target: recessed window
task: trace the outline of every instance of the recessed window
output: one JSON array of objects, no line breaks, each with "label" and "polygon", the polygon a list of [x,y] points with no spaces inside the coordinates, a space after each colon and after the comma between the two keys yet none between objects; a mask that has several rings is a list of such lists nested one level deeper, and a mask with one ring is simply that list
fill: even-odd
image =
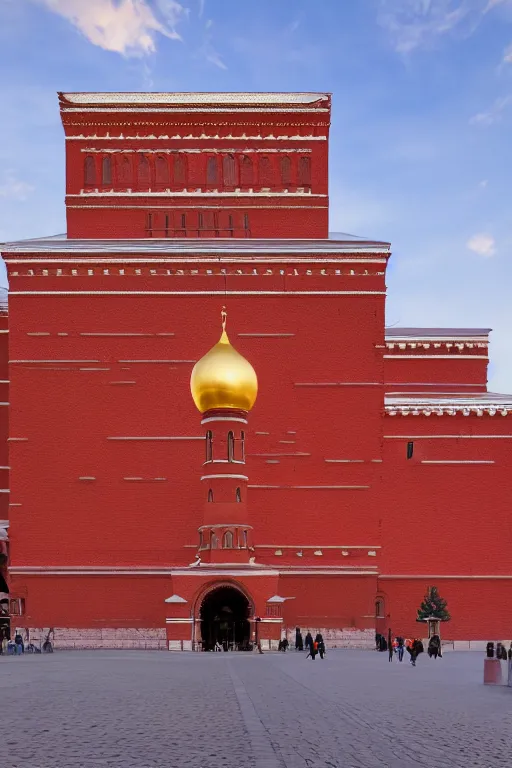
[{"label": "recessed window", "polygon": [[122,186],[126,187],[130,186],[131,182],[131,162],[129,157],[123,156],[118,165],[118,169],[119,181]]},{"label": "recessed window", "polygon": [[251,159],[248,155],[242,155],[240,159],[240,182],[242,186],[247,187],[251,187],[254,181],[253,174],[253,165]]},{"label": "recessed window", "polygon": [[384,616],[384,603],[383,599],[379,598],[375,601],[375,614],[376,618],[383,618]]},{"label": "recessed window", "polygon": [[414,443],[411,441],[407,443],[407,450],[406,454],[407,456],[407,460],[412,459],[414,451]]},{"label": "recessed window", "polygon": [[261,187],[272,187],[273,185],[272,168],[269,156],[262,156],[259,162],[259,183]]},{"label": "recessed window", "polygon": [[96,182],[95,158],[90,155],[85,158],[84,169],[84,180],[86,186],[94,186]]},{"label": "recessed window", "polygon": [[234,439],[234,435],[232,431],[229,431],[227,438],[227,452],[228,456],[227,457],[229,462],[233,462],[234,460],[235,443]]},{"label": "recessed window", "polygon": [[155,168],[156,180],[157,184],[162,185],[169,185],[169,167],[167,157],[163,156],[157,156],[155,164]]},{"label": "recessed window", "polygon": [[208,502],[211,503],[214,501],[214,497],[213,490],[211,489],[209,489],[208,494]]},{"label": "recessed window", "polygon": [[241,503],[241,490],[238,486],[236,489],[236,501],[237,503]]},{"label": "recessed window", "polygon": [[174,181],[176,185],[186,185],[186,178],[187,174],[186,169],[186,161],[185,157],[181,154],[176,154],[174,164]]},{"label": "recessed window", "polygon": [[112,182],[112,178],[111,157],[107,156],[103,158],[102,165],[102,185],[110,185]]},{"label": "recessed window", "polygon": [[211,539],[211,549],[218,549],[218,546],[219,544],[217,536],[214,534],[212,534]]},{"label": "recessed window", "polygon": [[234,155],[230,154],[223,157],[223,182],[224,186],[229,187],[235,187],[237,182],[236,175],[236,164]]},{"label": "recessed window", "polygon": [[284,156],[281,160],[281,179],[283,186],[288,187],[291,183],[291,161],[288,156]]},{"label": "recessed window", "polygon": [[224,535],[223,542],[223,548],[226,549],[232,549],[233,547],[233,534],[231,531],[227,531]]},{"label": "recessed window", "polygon": [[207,160],[207,185],[214,186],[218,184],[218,162],[217,157],[213,156],[209,156]]},{"label": "recessed window", "polygon": [[299,186],[311,186],[311,163],[310,158],[306,156],[299,159]]},{"label": "recessed window", "polygon": [[148,158],[143,155],[139,155],[138,172],[138,181],[140,186],[145,187],[149,187],[150,183],[150,166]]}]

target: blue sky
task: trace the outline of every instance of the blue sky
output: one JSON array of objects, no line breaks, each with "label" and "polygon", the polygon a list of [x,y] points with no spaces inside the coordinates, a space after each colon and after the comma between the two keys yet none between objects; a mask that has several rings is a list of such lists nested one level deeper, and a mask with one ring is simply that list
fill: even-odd
[{"label": "blue sky", "polygon": [[388,323],[395,325],[435,325],[492,327],[490,389],[512,392],[512,308],[510,303],[512,231],[511,179],[512,139],[512,0],[179,0],[0,0],[0,104],[0,241],[64,232],[64,143],[55,91],[176,90],[236,91],[325,90],[334,94],[330,150],[331,229],[387,240],[394,246],[388,274]]}]

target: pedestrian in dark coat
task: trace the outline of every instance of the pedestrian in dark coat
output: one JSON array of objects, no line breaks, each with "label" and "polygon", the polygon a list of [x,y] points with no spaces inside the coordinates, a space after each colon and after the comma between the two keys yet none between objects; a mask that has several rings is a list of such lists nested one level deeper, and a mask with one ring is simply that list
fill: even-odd
[{"label": "pedestrian in dark coat", "polygon": [[313,638],[310,632],[308,630],[308,632],[305,639],[305,646],[306,650],[310,650],[313,644]]},{"label": "pedestrian in dark coat", "polygon": [[318,648],[318,652],[320,656],[321,659],[323,659],[326,653],[325,645],[322,634],[318,633],[315,639],[315,641],[317,644]]},{"label": "pedestrian in dark coat", "polygon": [[418,639],[414,639],[409,650],[411,658],[411,664],[416,667],[416,660],[420,653],[424,652],[423,643]]}]

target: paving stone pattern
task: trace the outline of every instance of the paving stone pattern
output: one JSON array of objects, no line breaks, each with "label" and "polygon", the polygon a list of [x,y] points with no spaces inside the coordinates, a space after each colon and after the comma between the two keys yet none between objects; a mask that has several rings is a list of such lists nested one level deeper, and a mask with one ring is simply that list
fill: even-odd
[{"label": "paving stone pattern", "polygon": [[57,652],[49,656],[0,657],[3,737],[0,743],[1,768],[504,768],[511,765],[512,688],[482,686],[483,656],[477,653],[448,653],[437,662],[422,654],[415,669],[408,663],[388,662],[387,655],[369,651],[330,651],[326,659],[306,660],[305,653],[206,654],[124,651]]}]

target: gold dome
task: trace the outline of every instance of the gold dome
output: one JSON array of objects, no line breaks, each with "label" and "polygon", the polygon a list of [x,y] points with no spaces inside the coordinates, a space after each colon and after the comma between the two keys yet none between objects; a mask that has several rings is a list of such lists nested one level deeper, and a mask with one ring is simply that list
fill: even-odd
[{"label": "gold dome", "polygon": [[214,409],[234,409],[248,411],[253,407],[257,396],[258,385],[255,371],[251,364],[233,348],[230,342],[225,329],[226,321],[226,313],[223,307],[222,314],[222,333],[220,339],[214,347],[196,363],[192,371],[190,384],[192,396],[196,406],[201,413]]}]

